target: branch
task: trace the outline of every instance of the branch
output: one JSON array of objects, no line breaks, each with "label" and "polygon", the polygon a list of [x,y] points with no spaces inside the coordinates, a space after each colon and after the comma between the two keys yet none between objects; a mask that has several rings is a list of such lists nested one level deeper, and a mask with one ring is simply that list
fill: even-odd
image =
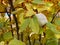
[{"label": "branch", "polygon": [[[14,38],[13,31],[13,30],[11,22],[11,8],[9,6],[6,10],[6,12],[10,20],[10,24],[12,35]],[[9,8],[9,9],[8,10],[8,8]]]},{"label": "branch", "polygon": [[[13,14],[13,18],[14,18],[16,24],[17,34],[17,38],[19,41],[19,28],[17,19],[15,14]],[[15,9],[13,5],[13,0],[9,0],[9,4],[10,4],[12,12],[13,11],[15,11]]]},{"label": "branch", "polygon": [[58,10],[54,15],[53,13],[53,18],[52,18],[51,22],[52,24],[55,18],[58,13],[59,11],[60,13],[60,10]]}]

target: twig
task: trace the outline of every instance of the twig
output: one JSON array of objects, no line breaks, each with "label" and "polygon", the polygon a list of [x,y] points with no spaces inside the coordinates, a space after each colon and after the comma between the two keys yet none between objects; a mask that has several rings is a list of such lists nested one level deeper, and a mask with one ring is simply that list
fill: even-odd
[{"label": "twig", "polygon": [[21,32],[21,41],[23,41],[23,32]]},{"label": "twig", "polygon": [[31,45],[31,43],[29,35],[28,34],[29,45]]},{"label": "twig", "polygon": [[53,13],[53,18],[52,18],[51,22],[52,24],[56,16],[60,10],[59,10],[54,14]]},{"label": "twig", "polygon": [[6,12],[10,20],[10,24],[12,35],[14,38],[13,30],[11,22],[11,9],[9,9],[10,13],[7,11],[8,9],[6,11]]},{"label": "twig", "polygon": [[[19,41],[19,28],[17,19],[15,14],[13,14],[13,18],[14,18],[16,24],[17,34],[17,38]],[[10,4],[12,12],[13,11],[15,11],[15,9],[13,5],[13,0],[9,0],[9,4]]]}]

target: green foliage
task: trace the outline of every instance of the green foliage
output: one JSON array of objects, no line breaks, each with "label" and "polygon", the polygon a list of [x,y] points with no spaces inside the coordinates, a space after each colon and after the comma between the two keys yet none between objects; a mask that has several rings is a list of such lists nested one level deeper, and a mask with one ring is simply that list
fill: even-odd
[{"label": "green foliage", "polygon": [[[6,42],[8,41],[10,43],[6,45],[25,45],[26,42],[26,45],[28,45],[27,42],[29,42],[29,44],[30,44],[29,40],[30,41],[33,43],[31,44],[36,43],[34,44],[39,45],[39,43],[43,43],[44,44],[45,43],[47,45],[59,45],[57,44],[58,42],[56,37],[56,33],[57,35],[60,34],[60,32],[57,31],[56,27],[59,26],[60,26],[60,20],[56,20],[58,19],[54,20],[55,22],[54,23],[50,23],[50,22],[52,19],[53,14],[57,11],[55,10],[59,10],[60,8],[59,9],[60,5],[60,0],[57,5],[57,2],[56,5],[53,1],[58,2],[54,0],[51,2],[50,1],[46,2],[43,2],[47,0],[42,1],[44,0],[13,0],[14,1],[11,0],[12,2],[9,3],[9,0],[5,0],[0,0],[0,12],[2,12],[0,15],[1,16],[0,19],[0,31],[1,29],[0,34],[0,41],[3,42],[1,41]],[[48,20],[49,20],[47,24],[42,27],[40,27],[37,19],[35,15],[37,13],[32,9],[37,9],[37,12],[40,13],[41,11],[41,13],[47,10],[48,11],[44,13],[46,13],[45,17],[46,16]],[[8,9],[10,11],[7,11],[13,15],[11,16],[17,16],[14,18],[12,17],[10,21],[10,17],[7,22],[5,17],[4,19],[4,15],[3,17],[2,14],[3,12],[5,16],[5,11],[7,13],[6,9],[9,7],[12,7],[11,8],[10,10]],[[32,32],[37,34],[34,34],[30,36],[32,37],[28,37],[28,35]],[[16,37],[19,37],[21,39],[19,40],[17,40]],[[12,35],[11,29],[13,32],[14,38]],[[43,34],[41,33],[45,32],[46,36]],[[12,27],[14,24],[15,27],[14,28]],[[39,42],[40,39],[38,38],[41,38],[41,41]],[[41,37],[38,35],[41,34]],[[23,42],[21,41],[20,40],[22,40],[23,38]],[[23,34],[21,34],[22,31]],[[10,5],[10,3],[11,3],[11,6]],[[59,38],[58,35],[57,37]],[[34,40],[35,42],[33,42]],[[20,30],[17,30],[18,29]]]},{"label": "green foliage", "polygon": [[36,4],[43,4],[43,1],[41,0],[33,0],[32,2]]},{"label": "green foliage", "polygon": [[49,29],[54,33],[57,34],[55,33],[60,33],[60,32],[57,31],[55,26],[52,24],[50,23],[48,23],[46,24]]},{"label": "green foliage", "polygon": [[5,41],[8,41],[13,38],[12,35],[12,33],[11,32],[7,32],[3,34],[3,37]]},{"label": "green foliage", "polygon": [[46,45],[58,45],[58,42],[56,38],[54,37],[55,38],[48,39],[46,43]]},{"label": "green foliage", "polygon": [[55,20],[55,24],[59,26],[60,26],[60,20]]},{"label": "green foliage", "polygon": [[3,28],[4,23],[1,23],[0,21],[0,28]]},{"label": "green foliage", "polygon": [[54,38],[55,37],[55,33],[54,32],[50,30],[46,30],[46,37],[47,39]]},{"label": "green foliage", "polygon": [[25,45],[25,43],[16,39],[14,39],[10,41],[9,44],[10,45]]},{"label": "green foliage", "polygon": [[20,27],[20,31],[21,33],[24,29],[25,31],[28,26],[30,22],[30,18],[26,18],[28,19],[25,19],[23,23],[22,23]]},{"label": "green foliage", "polygon": [[31,17],[30,25],[29,26],[33,32],[38,34],[39,32],[39,25],[36,17],[35,15],[32,19]]},{"label": "green foliage", "polygon": [[3,35],[0,35],[0,42],[4,40]]}]

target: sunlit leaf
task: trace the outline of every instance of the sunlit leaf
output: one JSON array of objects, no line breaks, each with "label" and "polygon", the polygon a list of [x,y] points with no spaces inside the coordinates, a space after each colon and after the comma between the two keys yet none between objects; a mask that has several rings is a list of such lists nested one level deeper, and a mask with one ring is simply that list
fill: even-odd
[{"label": "sunlit leaf", "polygon": [[25,43],[16,39],[14,39],[10,41],[9,44],[10,45],[25,45]]},{"label": "sunlit leaf", "polygon": [[56,30],[55,26],[51,23],[47,23],[47,27],[52,30]]},{"label": "sunlit leaf", "polygon": [[20,29],[20,31],[26,30],[26,29],[28,26],[30,22],[30,18],[26,18],[28,19],[24,19],[26,20],[21,24]]},{"label": "sunlit leaf", "polygon": [[27,9],[27,10],[31,10],[32,9],[32,5],[29,3],[25,3],[25,5]]},{"label": "sunlit leaf", "polygon": [[39,24],[35,15],[31,20],[30,22],[30,26],[31,30],[35,33],[39,33]]},{"label": "sunlit leaf", "polygon": [[49,7],[53,6],[53,3],[47,2],[46,1],[45,6]]},{"label": "sunlit leaf", "polygon": [[5,43],[6,42],[2,41],[1,40],[0,45],[5,45]]},{"label": "sunlit leaf", "polygon": [[28,10],[25,15],[25,17],[29,17],[35,14],[33,10]]},{"label": "sunlit leaf", "polygon": [[19,18],[20,23],[23,23],[25,19],[24,18],[24,13],[20,13],[18,18]]},{"label": "sunlit leaf", "polygon": [[59,39],[60,38],[60,34],[55,34],[56,38]]},{"label": "sunlit leaf", "polygon": [[19,12],[20,14],[23,10],[23,8],[21,8],[17,9],[17,10],[12,12],[12,14],[15,14]]},{"label": "sunlit leaf", "polygon": [[60,0],[58,4],[60,7]]},{"label": "sunlit leaf", "polygon": [[14,3],[15,6],[22,3],[23,2],[25,1],[23,0],[16,0]]}]

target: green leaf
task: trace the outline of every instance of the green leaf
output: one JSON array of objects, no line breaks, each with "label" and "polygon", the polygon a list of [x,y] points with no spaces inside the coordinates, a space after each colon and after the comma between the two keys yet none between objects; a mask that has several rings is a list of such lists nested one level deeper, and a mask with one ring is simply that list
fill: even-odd
[{"label": "green leaf", "polygon": [[52,24],[48,22],[46,25],[51,31],[57,34],[58,33],[60,33],[60,32],[57,31],[55,26]]},{"label": "green leaf", "polygon": [[39,34],[42,34],[44,31],[45,30],[41,27],[40,26]]},{"label": "green leaf", "polygon": [[16,39],[14,39],[10,41],[9,44],[10,45],[25,45],[25,43]]},{"label": "green leaf", "polygon": [[29,18],[25,19],[25,21],[21,24],[20,28],[20,32],[24,30],[26,30],[26,29],[28,26],[30,22],[30,18]]},{"label": "green leaf", "polygon": [[0,22],[0,28],[3,28],[3,23]]},{"label": "green leaf", "polygon": [[53,6],[53,3],[47,2],[46,1],[45,6],[49,7]]},{"label": "green leaf", "polygon": [[49,39],[55,37],[55,33],[49,29],[50,30],[46,30],[46,38]]},{"label": "green leaf", "polygon": [[60,26],[60,20],[55,20],[55,24],[59,26]]},{"label": "green leaf", "polygon": [[43,1],[41,0],[33,0],[32,2],[36,4],[43,4]]},{"label": "green leaf", "polygon": [[49,23],[46,24],[46,25],[51,31],[56,32],[56,28],[53,24]]},{"label": "green leaf", "polygon": [[11,32],[7,32],[5,33],[4,33],[3,37],[5,41],[7,41],[13,38],[12,35],[12,33]]},{"label": "green leaf", "polygon": [[51,38],[53,39],[48,39],[46,43],[46,45],[58,45],[58,40],[55,38]]},{"label": "green leaf", "polygon": [[37,19],[35,15],[32,19],[31,17],[30,25],[29,25],[32,31],[38,34],[39,32],[39,24]]}]

